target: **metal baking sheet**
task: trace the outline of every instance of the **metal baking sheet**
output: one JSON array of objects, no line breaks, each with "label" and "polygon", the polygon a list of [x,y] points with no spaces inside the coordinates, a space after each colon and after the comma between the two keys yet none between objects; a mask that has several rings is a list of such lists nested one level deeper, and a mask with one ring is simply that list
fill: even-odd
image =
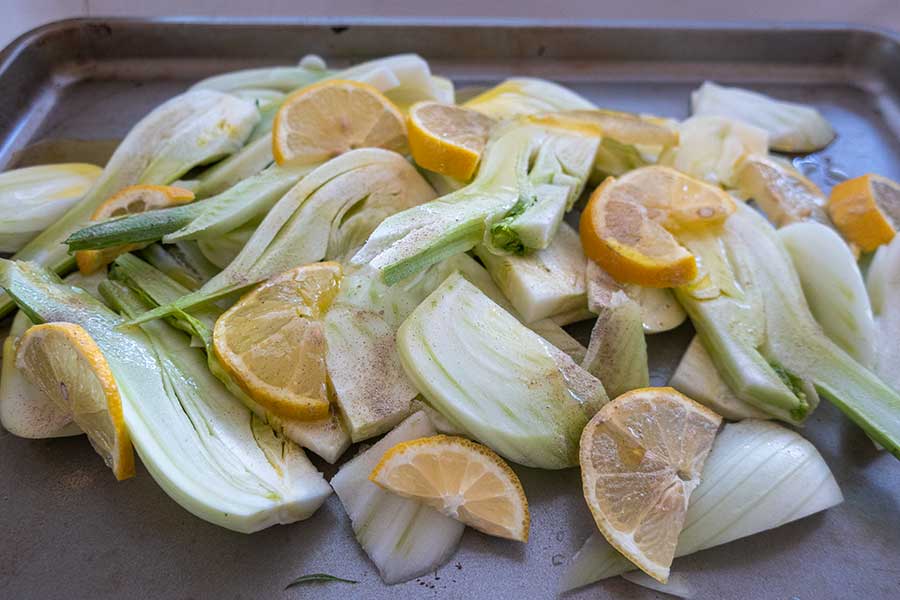
[{"label": "metal baking sheet", "polygon": [[[23,36],[0,54],[0,164],[3,168],[46,160],[100,160],[141,115],[201,77],[245,67],[292,63],[305,53],[318,53],[335,66],[393,53],[418,52],[428,59],[436,72],[452,77],[459,86],[488,84],[510,75],[535,75],[559,80],[604,107],[685,118],[690,90],[709,78],[816,105],[839,132],[834,144],[798,165],[826,190],[843,177],[875,172],[900,179],[900,36],[867,29],[786,25],[722,26],[581,23],[365,21],[338,22],[228,21],[202,20],[77,20],[53,24]],[[565,564],[594,527],[581,496],[578,470],[549,473],[518,467],[532,510],[532,538],[526,546],[466,531],[456,556],[434,573],[402,585],[386,587],[353,539],[347,517],[333,496],[311,520],[246,536],[217,528],[192,516],[169,499],[142,468],[135,479],[117,484],[83,438],[29,442],[0,431],[0,598],[488,598],[494,599],[552,598]],[[812,600],[835,598],[898,598],[900,587],[900,463],[876,450],[864,435],[824,402],[803,431],[829,463],[847,498],[842,506],[775,530],[675,561],[674,570],[688,575],[700,598]],[[691,333],[688,326],[650,339],[653,384],[664,384]],[[661,596],[617,578],[565,596],[573,598],[652,598]],[[284,590],[293,577],[320,571],[361,581],[358,585],[325,584]],[[574,328],[584,342],[590,324]]]}]

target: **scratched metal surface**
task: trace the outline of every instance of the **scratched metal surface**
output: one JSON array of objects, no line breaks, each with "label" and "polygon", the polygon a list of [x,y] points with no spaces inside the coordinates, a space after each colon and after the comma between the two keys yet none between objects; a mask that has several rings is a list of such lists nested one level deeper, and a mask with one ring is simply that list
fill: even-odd
[{"label": "scratched metal surface", "polygon": [[[781,97],[815,104],[834,125],[839,137],[829,148],[797,165],[827,190],[840,178],[872,171],[900,179],[900,42],[895,34],[836,28],[780,26],[660,27],[651,25],[487,23],[333,22],[91,21],[60,22],[26,36],[0,54],[0,166],[101,157],[149,109],[207,75],[244,67],[294,62],[304,53],[318,53],[335,65],[396,52],[418,51],[459,85],[484,85],[510,75],[535,75],[557,79],[605,107],[683,118],[688,114],[688,93],[705,78],[734,83]],[[581,498],[578,471],[544,472],[518,467],[533,513],[532,540],[525,546],[467,531],[455,556],[435,573],[402,585],[386,587],[355,542],[347,518],[333,496],[311,520],[246,536],[209,525],[184,511],[166,496],[141,467],[133,480],[117,484],[83,438],[29,442],[0,431],[0,598],[347,598],[552,598],[565,563],[594,528]],[[843,505],[800,522],[676,561],[675,570],[689,575],[701,598],[739,599],[897,598],[900,586],[900,466],[893,457],[877,453],[863,434],[826,403],[816,412],[803,432],[823,454],[847,497]],[[653,384],[665,383],[692,332],[688,327],[650,338]],[[567,595],[572,598],[655,598],[657,594],[616,579]],[[361,581],[356,587],[328,584],[283,591],[291,578],[313,572],[326,572]],[[590,323],[572,329],[585,343]]]}]

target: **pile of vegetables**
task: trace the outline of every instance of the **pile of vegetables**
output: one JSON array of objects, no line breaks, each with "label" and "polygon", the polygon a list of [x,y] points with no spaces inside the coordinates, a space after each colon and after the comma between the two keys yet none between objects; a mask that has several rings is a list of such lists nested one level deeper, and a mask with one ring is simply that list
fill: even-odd
[{"label": "pile of vegetables", "polygon": [[[0,317],[14,312],[0,370],[0,421],[9,432],[27,439],[86,434],[99,451],[115,441],[136,454],[166,493],[194,516],[245,533],[310,518],[334,490],[360,544],[388,585],[433,571],[451,557],[466,526],[524,543],[530,527],[525,493],[507,462],[540,469],[583,468],[586,498],[599,526],[570,564],[560,585],[563,591],[621,574],[652,586],[629,572],[639,567],[661,582],[672,559],[788,523],[842,502],[841,491],[820,453],[793,428],[807,423],[821,400],[832,402],[886,452],[900,458],[900,281],[900,185],[871,174],[837,186],[830,197],[771,151],[803,153],[822,149],[837,135],[816,109],[706,82],[691,95],[692,117],[682,121],[604,110],[563,86],[537,79],[510,79],[457,106],[451,82],[434,75],[421,57],[401,54],[335,72],[316,56],[292,65],[212,76],[158,107],[135,125],[103,168],[80,164],[45,165],[0,173],[0,253]],[[682,406],[706,416],[712,442],[680,471],[684,505],[655,571],[606,528],[601,504],[634,491],[587,488],[604,464],[602,436],[626,402],[650,423],[676,419],[664,406]],[[648,349],[655,333],[692,325],[696,333],[666,388],[650,388]],[[460,469],[463,461],[494,478],[490,511]],[[118,435],[79,408],[79,399],[101,399]],[[585,319],[595,322],[586,348],[563,328]],[[634,444],[649,444],[623,468],[640,470],[655,450],[638,432]],[[101,269],[73,275],[76,253],[89,252]],[[116,206],[123,193],[183,200]],[[24,346],[47,352],[49,369],[34,364]],[[329,484],[319,470],[320,459],[340,466]],[[52,347],[39,323],[60,334]],[[443,484],[422,492],[431,472]],[[75,338],[52,324],[77,325]],[[691,439],[674,440],[688,457]]]}]

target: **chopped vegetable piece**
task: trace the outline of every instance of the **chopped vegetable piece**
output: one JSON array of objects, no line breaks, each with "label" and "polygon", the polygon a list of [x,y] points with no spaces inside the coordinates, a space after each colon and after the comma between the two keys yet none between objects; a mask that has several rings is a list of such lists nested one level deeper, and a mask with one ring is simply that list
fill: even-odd
[{"label": "chopped vegetable piece", "polygon": [[532,122],[544,125],[565,128],[602,138],[611,139],[623,145],[643,145],[667,147],[676,145],[678,141],[678,132],[669,126],[665,119],[603,109],[582,109],[534,115],[529,118]]},{"label": "chopped vegetable piece", "polygon": [[[843,501],[843,496],[827,465],[815,447],[795,432],[774,423],[752,420],[726,425],[717,437],[703,467],[701,483],[691,495],[675,554],[683,556],[783,525],[839,504]],[[560,591],[566,591],[631,570],[635,566],[607,543],[598,532],[589,538],[570,564],[560,583]]]},{"label": "chopped vegetable piece", "polygon": [[465,526],[461,522],[441,514],[436,510],[422,503],[387,492],[369,480],[369,475],[388,450],[399,443],[435,435],[434,429],[424,413],[418,412],[409,417],[369,449],[342,466],[331,482],[332,486],[350,518],[357,540],[377,568],[383,580],[389,584],[399,583],[432,572],[448,560],[457,547]]},{"label": "chopped vegetable piece", "polygon": [[766,130],[769,136],[769,147],[777,151],[796,153],[802,152],[807,153],[822,149],[834,139],[835,133],[827,121],[815,108],[806,105],[777,100],[762,94],[739,88],[732,88],[720,86],[712,82],[707,81],[690,95],[693,115],[714,115],[739,120]]},{"label": "chopped vegetable piece", "polygon": [[579,367],[566,355],[528,329],[459,274],[453,274],[418,306],[399,329],[397,343],[404,369],[431,405],[478,440],[508,459],[524,465],[550,469],[566,468],[577,463],[577,438],[588,419],[607,399],[601,383]]},{"label": "chopped vegetable piece", "polygon": [[614,293],[608,304],[599,313],[592,331],[586,354],[581,364],[583,368],[601,381],[608,395],[612,397],[617,397],[628,391],[649,386],[649,374],[646,343],[643,329],[641,311],[639,305],[622,291]]},{"label": "chopped vegetable piece", "polygon": [[896,391],[900,392],[900,345],[896,344],[900,336],[900,238],[895,237],[891,243],[878,249],[867,274],[867,285],[875,320],[875,371],[881,379]]},{"label": "chopped vegetable piece", "polygon": [[505,81],[466,102],[464,106],[478,111],[496,119],[505,119],[542,113],[582,109],[594,109],[593,104],[584,98],[568,89],[550,81],[533,78],[512,78]]},{"label": "chopped vegetable piece", "polygon": [[528,540],[530,517],[527,500],[518,477],[506,463],[489,448],[461,437],[438,435],[399,443],[386,452],[370,474],[369,479],[390,492],[419,501],[486,534],[524,542]]},{"label": "chopped vegetable piece", "polygon": [[598,314],[610,307],[613,297],[617,291],[623,291],[639,305],[644,333],[651,334],[669,331],[679,326],[686,320],[687,316],[670,289],[645,287],[634,284],[621,284],[594,262],[588,261],[586,272],[586,282],[588,307],[592,314]]}]

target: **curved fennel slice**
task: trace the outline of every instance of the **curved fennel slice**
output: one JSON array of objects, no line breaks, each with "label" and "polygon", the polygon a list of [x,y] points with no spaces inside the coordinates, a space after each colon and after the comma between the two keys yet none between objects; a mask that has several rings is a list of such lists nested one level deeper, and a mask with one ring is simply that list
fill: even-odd
[{"label": "curved fennel slice", "polygon": [[570,357],[530,330],[461,275],[455,272],[417,307],[398,330],[397,342],[403,367],[430,404],[456,425],[509,460],[528,466],[559,470],[577,464],[579,435],[587,420],[607,399],[602,384],[572,361]]},{"label": "curved fennel slice", "polygon": [[[675,553],[677,558],[786,524],[839,504],[843,501],[843,496],[825,461],[813,445],[795,432],[775,423],[749,419],[738,423],[727,424],[717,437],[704,465],[701,482],[692,494]],[[566,591],[633,570],[635,566],[618,552],[598,533],[593,533],[572,560],[560,582],[560,591]]]},{"label": "curved fennel slice", "polygon": [[[208,403],[220,402],[220,394],[203,395],[185,379],[179,380],[169,366],[192,370],[190,378],[200,378],[206,369],[205,362],[184,336],[181,346],[191,353],[162,357],[146,334],[134,328],[120,328],[125,320],[82,290],[64,285],[48,271],[25,263],[0,260],[0,284],[33,320],[45,322],[64,321],[81,325],[92,337],[107,359],[121,395],[125,422],[144,465],[167,494],[193,514],[210,522],[239,532],[253,532],[274,524],[305,518],[315,510],[329,493],[328,486],[297,447],[287,447],[267,428],[254,432],[253,441],[246,438],[251,433],[249,412],[228,395],[233,419],[225,420],[225,407],[210,408]],[[207,432],[226,425],[244,440],[240,449],[256,453],[255,465],[249,467],[241,460],[236,463],[216,445],[223,439]],[[201,427],[195,426],[208,420],[211,412],[220,416]],[[272,477],[263,475],[263,465],[269,465]],[[115,294],[115,298],[124,299],[124,294]]]},{"label": "curved fennel slice", "polygon": [[623,284],[618,282],[594,261],[587,261],[586,286],[588,308],[593,314],[598,314],[609,307],[614,294],[619,291],[623,291],[639,305],[644,333],[646,334],[660,333],[674,329],[679,326],[687,319],[687,315],[670,289],[646,287],[634,284]]},{"label": "curved fennel slice", "polygon": [[883,381],[895,390],[900,391],[900,348],[896,342],[900,333],[900,236],[896,236],[890,244],[883,246],[877,251],[867,274],[867,288],[871,299],[875,322],[875,336],[876,348],[875,371]]},{"label": "curved fennel slice", "polygon": [[330,482],[348,515],[357,540],[377,568],[384,582],[390,584],[403,582],[433,571],[448,560],[455,550],[465,527],[461,522],[443,515],[436,510],[417,501],[387,492],[369,480],[369,476],[387,451],[399,443],[435,435],[435,431],[424,411],[410,416],[370,448],[343,465]]}]

